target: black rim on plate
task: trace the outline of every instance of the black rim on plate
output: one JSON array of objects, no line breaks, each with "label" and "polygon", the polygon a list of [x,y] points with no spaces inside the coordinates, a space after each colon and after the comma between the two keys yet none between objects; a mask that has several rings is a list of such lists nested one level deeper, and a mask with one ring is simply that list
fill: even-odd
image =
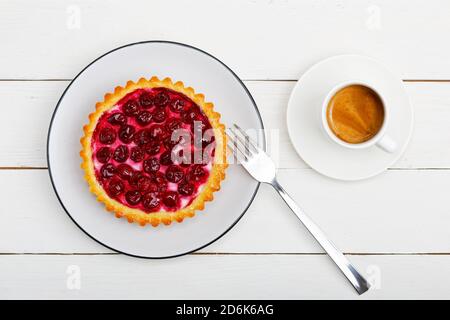
[{"label": "black rim on plate", "polygon": [[134,257],[146,259],[162,259],[178,257],[203,249],[221,238],[237,224],[248,209],[253,201],[260,187],[259,181],[250,200],[246,207],[236,221],[221,234],[217,237],[209,242],[199,247],[186,252],[173,255],[156,257],[135,255],[116,249],[104,243],[90,234],[74,219],[66,208],[59,195],[53,179],[49,154],[50,136],[54,119],[60,105],[66,93],[72,85],[82,73],[97,61],[109,54],[127,47],[149,43],[163,43],[181,46],[195,50],[204,54],[218,62],[228,70],[235,78],[246,92],[253,105],[260,122],[261,127],[263,130],[263,149],[266,150],[266,142],[262,118],[255,102],[250,92],[242,81],[227,65],[217,58],[207,52],[193,46],[186,44],[177,42],[161,40],[150,40],[148,41],[144,41],[132,43],[115,48],[98,57],[81,70],[70,82],[59,99],[51,118],[47,136],[47,142],[46,155],[49,174],[52,186],[57,198],[65,212],[70,218],[85,234],[98,243],[113,251]]}]

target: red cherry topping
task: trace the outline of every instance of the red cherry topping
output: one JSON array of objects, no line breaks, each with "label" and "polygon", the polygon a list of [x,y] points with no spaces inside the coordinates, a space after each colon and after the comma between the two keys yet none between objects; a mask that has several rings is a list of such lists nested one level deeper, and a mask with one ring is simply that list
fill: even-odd
[{"label": "red cherry topping", "polygon": [[163,140],[163,144],[164,146],[167,150],[171,150],[173,147],[177,145],[178,141],[174,140],[171,136],[166,136]]},{"label": "red cherry topping", "polygon": [[148,125],[152,120],[153,115],[148,111],[142,111],[136,116],[136,120],[139,125],[144,126]]},{"label": "red cherry topping", "polygon": [[165,193],[162,200],[165,206],[166,206],[169,208],[176,208],[178,204],[178,195],[177,193],[172,191],[169,191]]},{"label": "red cherry topping", "polygon": [[129,151],[127,146],[123,145],[119,145],[115,150],[112,158],[118,162],[124,162],[128,159],[129,155]]},{"label": "red cherry topping", "polygon": [[169,106],[169,107],[172,112],[178,113],[184,110],[185,104],[184,100],[176,99],[172,101],[171,102]]},{"label": "red cherry topping", "polygon": [[215,137],[213,136],[208,137],[205,135],[204,135],[201,141],[201,144],[202,148],[206,148],[209,144],[215,142]]},{"label": "red cherry topping", "polygon": [[179,167],[175,165],[172,165],[168,167],[165,173],[165,175],[168,181],[176,183],[180,182],[184,177],[184,171]]},{"label": "red cherry topping", "polygon": [[120,164],[117,168],[117,170],[116,170],[119,177],[125,180],[129,181],[133,175],[134,170],[129,165],[125,164]]},{"label": "red cherry topping", "polygon": [[160,155],[160,159],[159,159],[161,164],[164,165],[171,165],[173,163],[172,160],[172,155],[171,151],[165,151]]},{"label": "red cherry topping", "polygon": [[146,193],[142,198],[142,203],[145,209],[152,210],[152,211],[160,206],[161,201],[157,193],[153,192],[149,192],[151,193]]},{"label": "red cherry topping", "polygon": [[181,112],[181,117],[184,122],[188,124],[190,124],[197,118],[198,112],[193,106],[186,111]]},{"label": "red cherry topping", "polygon": [[158,107],[162,107],[166,106],[169,102],[169,96],[164,92],[160,92],[155,96],[154,100],[154,104]]},{"label": "red cherry topping", "polygon": [[149,186],[148,188],[148,192],[159,192],[159,188],[158,185],[155,185],[157,184],[152,182]]},{"label": "red cherry topping", "polygon": [[130,159],[134,161],[135,162],[140,162],[144,159],[145,155],[145,151],[141,148],[137,146],[135,146],[131,148]]},{"label": "red cherry topping", "polygon": [[135,133],[135,129],[133,126],[129,125],[125,125],[121,127],[119,131],[119,139],[123,142],[127,144],[131,142],[133,139]]},{"label": "red cherry topping", "polygon": [[129,184],[132,186],[137,188],[138,181],[144,174],[140,171],[134,171],[129,181]]},{"label": "red cherry topping", "polygon": [[100,172],[102,177],[106,179],[113,177],[115,175],[116,169],[112,164],[105,164],[101,167]]},{"label": "red cherry topping", "polygon": [[141,129],[143,130],[139,130],[134,136],[134,139],[133,139],[136,144],[141,147],[149,143],[153,139],[150,133],[150,130],[148,129]]},{"label": "red cherry topping", "polygon": [[113,125],[120,125],[118,126],[124,125],[127,123],[127,119],[125,115],[122,113],[114,113],[108,117],[108,122]]},{"label": "red cherry topping", "polygon": [[154,103],[153,101],[153,97],[148,92],[144,92],[140,97],[139,100],[142,107],[146,109],[152,107]]},{"label": "red cherry topping", "polygon": [[188,167],[192,164],[195,163],[195,154],[193,151],[185,153],[183,150],[180,150],[179,154],[180,160],[179,158],[180,162],[179,165],[183,167]]},{"label": "red cherry topping", "polygon": [[102,147],[97,151],[96,156],[97,160],[102,163],[107,163],[111,157],[112,155],[112,150],[108,147]]},{"label": "red cherry topping", "polygon": [[[191,203],[202,184],[208,179],[209,173],[204,166],[212,161],[215,145],[214,132],[208,133],[211,126],[208,118],[194,102],[182,94],[163,88],[147,88],[134,92],[118,103],[120,107],[100,118],[92,144],[96,160],[94,164],[97,178],[109,195],[124,205],[143,210],[149,213],[161,210],[173,211],[181,208],[181,198]],[[187,132],[176,132],[181,129]]]},{"label": "red cherry topping", "polygon": [[106,127],[102,129],[101,130],[99,134],[99,141],[104,144],[109,144],[107,145],[114,143],[114,142],[116,139],[116,133],[112,128]]},{"label": "red cherry topping", "polygon": [[140,191],[144,192],[151,191],[149,190],[152,183],[152,181],[150,178],[150,177],[143,175],[137,181],[137,187]]},{"label": "red cherry topping", "polygon": [[173,132],[173,131],[181,128],[182,124],[182,123],[179,119],[175,118],[169,118],[166,122],[166,128],[168,132]]},{"label": "red cherry topping", "polygon": [[167,187],[167,181],[165,177],[161,172],[157,172],[154,177],[153,180],[153,181],[157,186],[159,192],[163,192],[166,191]]},{"label": "red cherry topping", "polygon": [[166,119],[166,111],[165,113],[164,109],[157,109],[153,114],[153,121],[157,123],[161,123],[165,121]]},{"label": "red cherry topping", "polygon": [[150,134],[151,138],[155,139],[159,139],[165,132],[164,128],[162,125],[156,124],[157,125],[152,125],[149,129]]},{"label": "red cherry topping", "polygon": [[202,181],[206,178],[207,174],[207,173],[202,167],[200,164],[195,164],[189,168],[187,176],[190,181],[194,182],[198,182]]},{"label": "red cherry topping", "polygon": [[160,164],[158,159],[156,158],[148,158],[150,159],[146,159],[143,164],[143,170],[148,173],[153,173],[159,171],[160,167]]},{"label": "red cherry topping", "polygon": [[139,107],[136,101],[132,100],[130,100],[123,105],[123,112],[128,116],[136,116],[139,112]]},{"label": "red cherry topping", "polygon": [[107,189],[108,193],[111,197],[116,197],[121,194],[124,190],[124,186],[123,182],[119,179],[113,178],[110,182]]},{"label": "red cherry topping", "polygon": [[183,182],[178,185],[178,193],[181,195],[185,196],[189,196],[193,194],[195,188],[193,184],[187,182]]},{"label": "red cherry topping", "polygon": [[159,141],[155,140],[153,140],[146,144],[145,147],[146,153],[150,155],[155,155],[159,153],[161,148]]},{"label": "red cherry topping", "polygon": [[125,197],[126,201],[130,204],[133,205],[137,205],[141,200],[142,196],[140,192],[136,190],[132,190],[127,192],[126,191]]}]

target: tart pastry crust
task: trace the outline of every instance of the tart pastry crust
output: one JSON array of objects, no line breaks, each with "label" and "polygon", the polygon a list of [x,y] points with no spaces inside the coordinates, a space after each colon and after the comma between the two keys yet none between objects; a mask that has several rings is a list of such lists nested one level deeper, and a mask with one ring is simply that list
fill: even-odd
[{"label": "tart pastry crust", "polygon": [[[116,217],[120,218],[124,217],[131,223],[136,222],[143,226],[149,224],[155,227],[161,223],[168,225],[174,221],[181,222],[187,217],[194,217],[195,211],[204,209],[205,202],[213,200],[213,193],[219,190],[221,182],[225,177],[225,170],[228,165],[226,161],[226,144],[225,127],[220,121],[220,114],[213,110],[213,104],[205,101],[204,94],[195,93],[193,88],[184,86],[183,82],[178,81],[174,83],[169,77],[162,80],[154,76],[150,79],[141,78],[138,82],[128,81],[125,87],[117,86],[113,93],[107,93],[104,97],[104,101],[96,103],[96,110],[89,115],[89,123],[83,127],[84,135],[80,140],[82,147],[80,154],[82,161],[81,167],[85,173],[84,177],[88,184],[91,192],[96,196],[98,201],[103,203],[108,211],[114,213]],[[214,157],[208,179],[202,187],[202,189],[189,205],[176,211],[158,211],[148,213],[138,208],[129,207],[110,197],[104,188],[99,182],[96,176],[94,166],[92,144],[91,144],[94,131],[100,118],[104,113],[112,108],[124,97],[128,94],[136,90],[145,88],[166,88],[183,94],[189,98],[199,106],[208,119],[214,131],[215,145],[215,150]]]}]

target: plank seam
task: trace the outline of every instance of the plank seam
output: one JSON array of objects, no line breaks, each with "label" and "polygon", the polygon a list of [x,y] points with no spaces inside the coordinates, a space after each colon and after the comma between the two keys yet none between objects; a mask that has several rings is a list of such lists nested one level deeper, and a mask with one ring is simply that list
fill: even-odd
[{"label": "plank seam", "polygon": [[[326,253],[305,253],[294,253],[284,252],[273,253],[263,252],[259,253],[243,252],[198,252],[188,254],[186,255],[197,256],[267,256],[271,255],[278,256],[326,256]],[[366,253],[360,252],[344,252],[343,255],[354,256],[450,256],[450,252],[370,252]],[[24,256],[28,255],[45,256],[98,256],[109,255],[113,256],[124,255],[120,253],[113,252],[109,253],[91,253],[87,252],[69,253],[45,252],[27,253],[8,253],[0,253],[0,256]]]},{"label": "plank seam", "polygon": [[[69,82],[73,80],[69,78],[39,78],[35,79],[29,78],[15,78],[7,79],[9,78],[0,79],[0,82]],[[297,82],[299,79],[253,79],[241,79],[242,81],[247,82]],[[450,79],[403,79],[402,82],[415,82],[434,83],[432,82],[439,83],[446,83],[450,82]]]},{"label": "plank seam", "polygon": [[[387,168],[387,170],[392,171],[437,171],[441,170],[443,171],[450,170],[450,167],[413,167],[415,168],[407,167],[394,167],[390,168]],[[21,166],[1,166],[0,170],[48,170],[48,167],[43,167]],[[297,167],[280,167],[277,169],[282,170],[313,170],[312,168],[308,167],[299,168]]]}]

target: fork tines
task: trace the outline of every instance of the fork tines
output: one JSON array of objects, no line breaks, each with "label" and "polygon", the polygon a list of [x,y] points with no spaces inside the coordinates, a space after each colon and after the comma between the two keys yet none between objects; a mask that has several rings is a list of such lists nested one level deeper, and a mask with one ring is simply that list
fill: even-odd
[{"label": "fork tines", "polygon": [[243,157],[246,161],[250,158],[256,153],[258,152],[258,148],[248,135],[244,131],[242,128],[235,124],[234,123],[232,128],[228,128],[227,136],[229,139],[228,146],[237,157],[236,149]]}]

